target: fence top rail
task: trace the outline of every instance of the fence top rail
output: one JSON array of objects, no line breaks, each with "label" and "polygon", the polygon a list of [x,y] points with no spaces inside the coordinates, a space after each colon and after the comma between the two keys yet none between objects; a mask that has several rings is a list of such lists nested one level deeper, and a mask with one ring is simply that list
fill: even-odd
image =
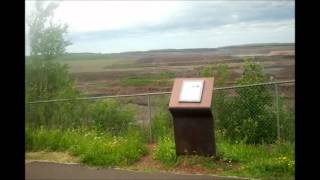
[{"label": "fence top rail", "polygon": [[[87,97],[68,99],[59,99],[45,100],[41,100],[37,101],[27,102],[27,104],[48,103],[53,102],[74,101],[83,100],[96,100],[110,98],[129,97],[144,96],[161,95],[166,94],[170,94],[173,92],[169,91],[171,92],[165,92],[147,93],[134,94],[124,95],[119,95],[103,96],[91,97]],[[270,85],[282,84],[291,83],[295,83],[295,80],[288,80],[286,81],[281,81],[273,82],[261,83],[245,85],[232,86],[226,87],[219,87],[213,89],[215,90],[219,90],[230,89],[241,88],[257,86]]]}]

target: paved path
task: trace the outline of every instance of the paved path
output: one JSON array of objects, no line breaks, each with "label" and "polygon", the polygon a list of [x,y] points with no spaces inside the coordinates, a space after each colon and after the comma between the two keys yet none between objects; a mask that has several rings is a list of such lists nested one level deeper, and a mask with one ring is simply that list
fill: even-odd
[{"label": "paved path", "polygon": [[227,177],[223,177],[207,175],[187,175],[167,173],[158,172],[154,173],[140,172],[125,170],[105,168],[92,168],[88,167],[78,164],[62,164],[50,162],[30,162],[25,164],[25,169],[26,173],[25,175],[27,180],[58,180],[67,179],[80,180],[88,179],[86,180],[107,179],[154,179],[167,179],[190,180],[224,180],[235,180],[242,179],[244,178]]}]

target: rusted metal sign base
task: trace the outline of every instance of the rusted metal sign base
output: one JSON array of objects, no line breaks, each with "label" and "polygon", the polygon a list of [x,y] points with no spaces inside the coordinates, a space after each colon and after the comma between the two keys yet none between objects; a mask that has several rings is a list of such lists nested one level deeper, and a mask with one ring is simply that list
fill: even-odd
[{"label": "rusted metal sign base", "polygon": [[198,109],[194,110],[194,109],[188,111],[177,109],[169,109],[173,117],[174,132],[176,148],[176,155],[198,155],[209,156],[216,155],[215,139],[214,134],[214,128],[213,117],[210,109]]}]

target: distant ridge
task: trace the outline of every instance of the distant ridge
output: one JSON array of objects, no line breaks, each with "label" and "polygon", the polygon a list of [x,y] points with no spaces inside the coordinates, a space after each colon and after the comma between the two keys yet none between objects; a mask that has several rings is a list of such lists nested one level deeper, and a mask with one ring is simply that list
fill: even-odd
[{"label": "distant ridge", "polygon": [[63,56],[58,59],[66,59],[64,60],[73,59],[96,59],[116,57],[122,56],[149,55],[163,53],[185,53],[189,54],[198,53],[215,53],[223,55],[228,55],[240,53],[245,52],[250,52],[254,53],[254,51],[263,51],[281,48],[283,49],[294,50],[295,44],[296,43],[254,43],[250,44],[245,44],[226,46],[219,47],[213,48],[197,48],[175,49],[158,49],[143,51],[130,51],[115,53],[93,53],[89,52],[73,53],[67,53]]},{"label": "distant ridge", "polygon": [[191,51],[197,50],[202,51],[213,50],[224,49],[233,48],[250,47],[258,47],[275,46],[293,46],[296,44],[294,43],[253,43],[251,44],[242,44],[236,45],[224,46],[213,48],[190,48],[178,49],[174,48],[166,49],[158,49],[142,51],[128,51],[116,53],[109,53],[112,54],[131,53],[137,53],[154,52],[172,52]]}]

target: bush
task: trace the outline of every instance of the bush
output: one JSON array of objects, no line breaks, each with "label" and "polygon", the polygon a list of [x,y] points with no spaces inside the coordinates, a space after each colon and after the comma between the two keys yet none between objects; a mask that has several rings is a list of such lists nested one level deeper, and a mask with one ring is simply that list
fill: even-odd
[{"label": "bush", "polygon": [[[214,101],[214,106],[218,109],[214,111],[216,114],[218,127],[222,129],[225,135],[230,139],[234,141],[243,141],[247,143],[271,143],[276,141],[277,137],[277,112],[273,104],[273,96],[269,87],[265,86],[255,86],[253,87],[237,88],[234,95],[225,96],[227,95],[224,93],[220,93],[220,96],[214,97],[218,99]],[[267,77],[263,72],[262,66],[249,60],[245,62],[243,75],[237,81],[237,85],[245,85],[266,82]],[[289,112],[283,108],[285,107],[281,105],[279,107],[283,117],[288,117]]]},{"label": "bush", "polygon": [[295,117],[294,108],[292,107],[288,107],[286,103],[285,105],[285,101],[284,99],[280,97],[279,100],[279,110],[280,128],[281,133],[280,135],[283,140],[291,142],[295,142]]},{"label": "bush", "polygon": [[38,59],[29,59],[26,63],[25,81],[26,91],[25,90],[26,96],[26,100],[31,101],[51,99],[58,98],[69,98],[78,97],[80,94],[80,92],[74,88],[74,81],[69,74],[67,65],[56,62],[49,61]]},{"label": "bush", "polygon": [[118,134],[127,131],[128,127],[129,127],[130,123],[135,122],[135,112],[130,106],[126,105],[121,105],[119,101],[115,100],[102,100],[104,101],[99,101],[93,104],[91,104],[89,108],[90,116],[94,123],[97,130],[110,132],[114,134]]},{"label": "bush", "polygon": [[171,166],[175,165],[177,161],[176,151],[175,148],[175,144],[172,137],[166,136],[160,138],[158,143],[157,143],[153,158],[156,160],[157,160],[166,165]]},{"label": "bush", "polygon": [[[68,66],[60,64],[56,62],[48,61],[41,59],[28,59],[26,62],[26,69],[25,76],[26,74],[25,85],[25,101],[28,102],[32,101],[53,99],[70,98],[76,98],[81,95],[80,91],[76,90],[74,87],[74,81],[69,74],[68,70]],[[80,105],[82,103],[76,102],[65,102],[61,103],[54,103],[32,104],[33,105],[27,104],[25,105],[26,111],[26,124],[32,124],[36,126],[42,126],[40,125],[50,126],[57,121],[63,122],[65,124],[74,124],[76,119],[79,119],[79,116],[82,115],[83,109]],[[69,118],[62,118],[67,117]]]}]

